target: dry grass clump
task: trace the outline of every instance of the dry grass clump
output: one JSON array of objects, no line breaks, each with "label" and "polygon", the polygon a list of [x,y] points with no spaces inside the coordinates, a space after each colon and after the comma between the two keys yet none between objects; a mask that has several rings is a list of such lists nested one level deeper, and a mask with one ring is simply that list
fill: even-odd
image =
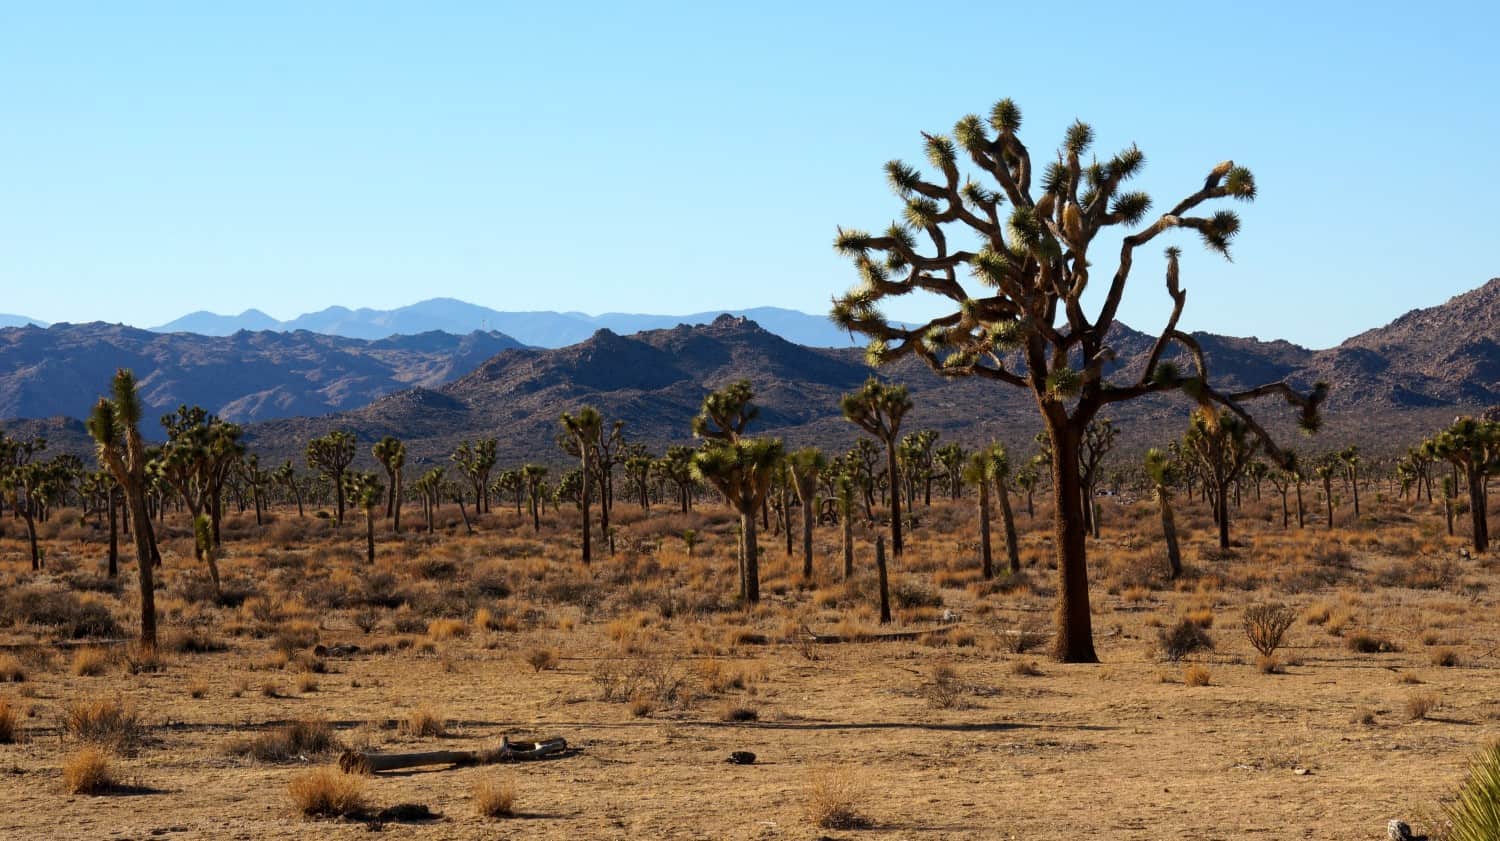
[{"label": "dry grass clump", "polygon": [[1442,705],[1437,694],[1432,692],[1418,692],[1408,697],[1405,704],[1405,710],[1410,720],[1416,721],[1426,719]]},{"label": "dry grass clump", "polygon": [[493,819],[508,818],[514,816],[514,785],[509,781],[483,779],[476,783],[473,789],[473,797],[476,813],[481,817]]},{"label": "dry grass clump", "polygon": [[740,723],[751,722],[759,720],[759,713],[757,709],[745,703],[729,702],[721,708],[719,715],[720,721],[731,723]]},{"label": "dry grass clump", "polygon": [[17,712],[8,699],[0,699],[0,744],[11,744],[17,742],[21,736],[21,728]]},{"label": "dry grass clump", "polygon": [[117,700],[98,699],[90,701],[75,702],[66,706],[63,715],[63,728],[70,736],[81,741],[118,750],[127,750],[138,744],[142,735],[142,729],[135,711]]},{"label": "dry grass clump", "polygon": [[345,773],[337,769],[324,767],[293,776],[288,785],[288,794],[296,810],[305,817],[316,818],[347,817],[356,816],[365,810],[366,802],[363,793],[365,781],[362,776]]},{"label": "dry grass clump", "polygon": [[539,646],[529,650],[525,656],[525,662],[529,665],[538,673],[544,670],[556,669],[560,661],[560,654],[555,648]]},{"label": "dry grass clump", "polygon": [[229,752],[234,755],[247,756],[259,762],[279,762],[300,757],[313,756],[329,752],[339,746],[328,721],[320,719],[306,719],[285,725],[247,740],[240,741],[231,745]]},{"label": "dry grass clump", "polygon": [[1283,668],[1280,659],[1273,654],[1263,654],[1257,656],[1256,662],[1257,670],[1262,674],[1277,674],[1281,673]]},{"label": "dry grass clump", "polygon": [[941,662],[934,665],[931,671],[930,680],[923,686],[923,692],[927,699],[929,706],[939,709],[952,709],[961,706],[963,702],[964,688],[958,677],[956,669],[950,664]]},{"label": "dry grass clump", "polygon": [[1351,635],[1345,639],[1346,647],[1352,652],[1369,654],[1394,652],[1398,650],[1394,643],[1383,637],[1367,632],[1360,632]]},{"label": "dry grass clump", "polygon": [[1027,677],[1043,676],[1043,672],[1035,661],[1017,660],[1012,663],[1010,671],[1013,675]]},{"label": "dry grass clump", "polygon": [[0,682],[25,682],[27,674],[26,670],[20,659],[13,655],[7,654],[0,657]]},{"label": "dry grass clump", "polygon": [[824,829],[857,829],[870,826],[872,821],[860,811],[862,805],[861,788],[852,772],[841,768],[836,769],[830,768],[815,773],[810,777],[806,790],[806,815],[814,825]]},{"label": "dry grass clump", "polygon": [[1213,642],[1200,624],[1185,616],[1169,629],[1161,629],[1158,633],[1158,650],[1163,658],[1175,663],[1188,655],[1197,651],[1213,648]]},{"label": "dry grass clump", "polygon": [[1183,681],[1184,685],[1194,687],[1210,685],[1210,671],[1206,666],[1199,664],[1194,664],[1189,666],[1184,670]]},{"label": "dry grass clump", "polygon": [[400,730],[403,734],[417,738],[442,737],[446,735],[446,717],[444,713],[429,706],[424,705],[412,711],[400,725]]},{"label": "dry grass clump", "polygon": [[1454,650],[1444,647],[1435,649],[1430,652],[1430,660],[1433,665],[1441,667],[1456,667],[1459,663],[1459,656]]},{"label": "dry grass clump", "polygon": [[88,746],[75,753],[63,766],[63,780],[65,789],[68,793],[89,795],[107,792],[117,784],[113,776],[108,754],[98,747]]},{"label": "dry grass clump", "polygon": [[71,671],[76,676],[85,677],[96,677],[104,674],[109,664],[108,654],[102,649],[95,647],[84,647],[76,650],[71,662]]},{"label": "dry grass clump", "polygon": [[468,631],[468,625],[461,619],[437,619],[428,623],[426,631],[429,638],[434,641],[447,641],[465,636]]}]

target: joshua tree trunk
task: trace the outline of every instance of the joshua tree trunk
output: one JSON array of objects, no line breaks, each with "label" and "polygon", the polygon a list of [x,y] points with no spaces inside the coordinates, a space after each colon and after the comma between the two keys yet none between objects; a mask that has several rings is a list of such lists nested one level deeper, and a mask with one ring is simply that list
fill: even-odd
[{"label": "joshua tree trunk", "polygon": [[[466,530],[466,534],[473,535],[473,528],[464,503],[463,493],[460,485],[456,493],[456,500],[460,510],[462,519]],[[587,532],[587,523],[585,520],[585,532]],[[478,513],[476,510],[476,517]]]},{"label": "joshua tree trunk", "polygon": [[993,565],[991,545],[991,536],[989,495],[988,482],[982,479],[978,483],[978,501],[980,545],[980,556],[983,579],[988,580],[993,579]]},{"label": "joshua tree trunk", "polygon": [[755,512],[741,512],[743,567],[744,582],[742,586],[746,603],[755,604],[759,602],[759,579],[757,528]]},{"label": "joshua tree trunk", "polygon": [[375,561],[374,507],[366,508],[366,535],[367,563],[373,565]]},{"label": "joshua tree trunk", "polygon": [[880,624],[890,624],[891,618],[888,579],[888,575],[883,537],[877,537],[876,546],[876,562],[878,577],[880,604]]},{"label": "joshua tree trunk", "polygon": [[1485,553],[1488,546],[1486,476],[1482,471],[1470,469],[1467,473],[1467,479],[1473,537],[1474,553]]},{"label": "joshua tree trunk", "polygon": [[29,498],[26,504],[18,507],[26,526],[30,553],[32,570],[37,571],[41,569],[41,556],[35,526],[35,519],[31,509],[33,504]]},{"label": "joshua tree trunk", "polygon": [[394,473],[392,505],[392,530],[394,534],[400,534],[401,530],[400,519],[403,496],[403,478],[401,469],[397,469]]},{"label": "joshua tree trunk", "polygon": [[1011,573],[1019,573],[1021,568],[1019,556],[1018,537],[1011,505],[1009,498],[1009,488],[1001,481],[998,485],[997,489],[1005,535],[1008,564]]},{"label": "joshua tree trunk", "polygon": [[900,498],[901,497],[898,479],[896,445],[895,439],[887,440],[887,468],[891,486],[890,504],[892,551],[894,556],[899,557],[903,554],[902,528]]},{"label": "joshua tree trunk", "polygon": [[1296,481],[1296,491],[1298,522],[1299,529],[1305,528],[1305,509],[1302,491],[1302,485],[1301,481]]},{"label": "joshua tree trunk", "polygon": [[1169,501],[1163,495],[1159,500],[1160,515],[1164,539],[1166,545],[1169,568],[1169,579],[1174,580],[1179,578],[1182,572],[1181,558],[1174,514]]},{"label": "joshua tree trunk", "polygon": [[1081,431],[1086,424],[1076,419],[1054,420],[1049,413],[1048,430],[1053,446],[1052,464],[1055,496],[1054,517],[1054,539],[1056,548],[1058,576],[1056,622],[1053,656],[1061,662],[1092,663],[1099,661],[1094,649],[1088,586],[1086,534],[1078,450]]},{"label": "joshua tree trunk", "polygon": [[841,513],[840,519],[842,538],[843,566],[843,576],[846,581],[853,575],[853,505]]},{"label": "joshua tree trunk", "polygon": [[111,580],[118,576],[118,520],[116,496],[115,490],[111,487],[107,495],[108,520],[109,532],[108,555],[108,576]]},{"label": "joshua tree trunk", "polygon": [[591,563],[592,556],[590,514],[590,494],[591,490],[590,471],[587,444],[579,446],[582,451],[581,486],[580,496],[582,516],[582,562],[587,565]]},{"label": "joshua tree trunk", "polygon": [[811,493],[801,499],[802,546],[804,559],[803,570],[803,578],[810,581],[813,577],[813,530],[815,514],[814,509],[814,500]]},{"label": "joshua tree trunk", "polygon": [[156,554],[153,533],[149,526],[149,514],[146,507],[143,493],[138,490],[132,494],[127,488],[126,495],[130,507],[131,519],[136,523],[133,530],[137,553],[141,606],[141,623],[140,642],[143,647],[154,649],[157,641],[153,573],[153,559]]},{"label": "joshua tree trunk", "polygon": [[1230,548],[1229,527],[1229,512],[1227,502],[1227,489],[1221,489],[1217,497],[1218,543],[1220,550],[1226,550]]}]

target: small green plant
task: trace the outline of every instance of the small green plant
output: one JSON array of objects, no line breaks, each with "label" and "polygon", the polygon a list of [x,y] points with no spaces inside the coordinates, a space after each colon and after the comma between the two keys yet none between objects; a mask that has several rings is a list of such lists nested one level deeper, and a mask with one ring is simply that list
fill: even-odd
[{"label": "small green plant", "polygon": [[1500,773],[1500,743],[1494,743],[1483,750],[1471,761],[1466,778],[1453,798],[1443,809],[1450,827],[1445,837],[1449,841],[1487,841],[1500,837]]}]

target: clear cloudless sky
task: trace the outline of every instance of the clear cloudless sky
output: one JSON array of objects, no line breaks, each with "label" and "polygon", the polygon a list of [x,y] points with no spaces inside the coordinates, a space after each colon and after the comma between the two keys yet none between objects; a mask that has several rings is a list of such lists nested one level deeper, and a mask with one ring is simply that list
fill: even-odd
[{"label": "clear cloudless sky", "polygon": [[[0,5],[0,310],[52,321],[110,320],[150,327],[197,308],[230,313],[254,306],[282,319],[333,304],[389,308],[440,295],[500,308],[676,313],[767,304],[820,312],[855,276],[830,247],[837,225],[880,229],[900,212],[880,169],[893,156],[923,163],[919,130],[948,132],[956,119],[1009,95],[1024,109],[1023,140],[1041,157],[1075,117],[1094,124],[1101,157],[1136,142],[1149,162],[1138,182],[1164,210],[1225,157],[1254,169],[1262,197],[1247,207],[1232,264],[1202,249],[1190,234],[1174,235],[1185,249],[1186,327],[1324,346],[1500,276],[1494,191],[1500,182],[1500,12],[1494,2],[1018,3],[571,3],[439,2],[74,3],[61,0]],[[1166,311],[1156,244],[1137,265],[1121,318],[1143,330],[1158,328]],[[909,319],[937,312],[915,298],[887,311]],[[1095,260],[1108,267],[1117,246],[1096,243]]]}]

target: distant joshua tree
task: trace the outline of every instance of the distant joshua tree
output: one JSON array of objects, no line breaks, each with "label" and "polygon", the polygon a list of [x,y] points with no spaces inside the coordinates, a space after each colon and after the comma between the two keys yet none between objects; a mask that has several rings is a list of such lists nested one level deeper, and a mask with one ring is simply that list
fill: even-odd
[{"label": "distant joshua tree", "polygon": [[819,475],[828,465],[826,457],[816,447],[805,447],[792,452],[785,459],[791,473],[792,482],[800,503],[801,515],[803,562],[803,578],[810,581],[813,576],[813,527],[816,514],[816,497]]},{"label": "distant joshua tree", "polygon": [[[835,246],[854,261],[861,283],[834,302],[832,317],[841,327],[868,337],[867,358],[882,365],[913,354],[947,376],[980,376],[1032,392],[1054,449],[1055,525],[1058,578],[1054,657],[1068,662],[1095,662],[1088,585],[1085,509],[1078,460],[1082,436],[1099,411],[1111,404],[1163,392],[1182,391],[1201,405],[1226,408],[1247,422],[1258,439],[1270,438],[1244,407],[1251,399],[1278,395],[1301,409],[1304,428],[1315,428],[1323,387],[1303,396],[1281,381],[1234,393],[1211,385],[1206,360],[1195,337],[1177,327],[1186,295],[1179,285],[1179,251],[1168,249],[1166,287],[1173,309],[1137,380],[1118,384],[1109,380],[1116,351],[1109,345],[1136,251],[1170,229],[1195,230],[1210,249],[1226,255],[1240,223],[1232,211],[1193,216],[1200,204],[1222,198],[1253,200],[1257,191],[1250,171],[1227,160],[1209,170],[1203,185],[1148,223],[1151,200],[1145,193],[1122,191],[1122,185],[1142,170],[1145,156],[1134,146],[1102,161],[1087,158],[1094,131],[1081,121],[1070,126],[1055,158],[1038,168],[1019,136],[1021,110],[1008,98],[995,104],[987,122],[972,114],[959,120],[952,136],[924,134],[927,156],[938,175],[932,181],[899,160],[886,164],[887,179],[904,204],[904,219],[878,235],[840,228]],[[952,310],[913,327],[890,321],[879,308],[883,300],[921,290],[952,303]],[[1090,254],[1096,238],[1109,227],[1145,225],[1123,239],[1117,259]],[[1092,321],[1083,309],[1093,267],[1114,264]],[[1173,344],[1184,350],[1195,370],[1186,373],[1164,358]],[[959,172],[962,152],[991,186]],[[1278,461],[1281,451],[1268,441],[1266,450]],[[925,235],[927,247],[919,252],[918,237]],[[965,286],[971,274],[979,284]]]},{"label": "distant joshua tree", "polygon": [[344,476],[355,455],[355,440],[353,435],[347,431],[337,430],[307,442],[306,457],[308,465],[325,476],[333,488],[336,500],[336,524],[343,525],[345,507]]},{"label": "distant joshua tree", "polygon": [[400,513],[403,496],[403,471],[406,454],[406,449],[403,442],[392,436],[385,436],[372,447],[372,454],[386,471],[388,482],[388,493],[386,501],[386,517],[392,520],[392,532],[400,534]]},{"label": "distant joshua tree", "polygon": [[540,524],[540,513],[543,495],[542,488],[549,469],[541,465],[528,463],[522,466],[519,472],[527,494],[529,510],[533,524],[534,534],[539,532]]},{"label": "distant joshua tree", "polygon": [[1200,408],[1193,413],[1182,449],[1197,463],[1200,474],[1208,486],[1218,533],[1219,549],[1228,549],[1230,545],[1230,516],[1228,498],[1230,490],[1251,461],[1261,442],[1250,436],[1249,426],[1238,416],[1226,410],[1218,412]]},{"label": "distant joshua tree", "polygon": [[498,462],[497,451],[497,441],[492,438],[461,442],[450,457],[467,479],[474,492],[476,515],[489,512],[488,496],[489,476]]},{"label": "distant joshua tree", "polygon": [[366,559],[368,564],[375,564],[375,555],[374,522],[377,510],[381,505],[386,489],[374,472],[352,472],[345,475],[349,494],[365,515],[366,535]]},{"label": "distant joshua tree", "polygon": [[903,550],[900,496],[897,452],[901,423],[913,405],[905,386],[883,384],[871,376],[860,390],[842,396],[841,407],[844,417],[881,441],[886,448],[886,465],[890,486],[890,523],[893,555],[900,557]]},{"label": "distant joshua tree", "polygon": [[152,566],[155,555],[154,536],[149,526],[150,516],[147,504],[147,448],[139,431],[142,411],[133,375],[128,369],[118,369],[112,384],[113,399],[100,397],[87,423],[88,431],[95,442],[99,463],[112,474],[123,491],[129,511],[139,570],[141,629],[140,640],[143,647],[156,647],[156,618]]},{"label": "distant joshua tree", "polygon": [[1490,477],[1500,472],[1500,421],[1482,420],[1469,417],[1461,417],[1431,440],[1433,454],[1449,462],[1463,475],[1468,490],[1473,546],[1475,553],[1486,553],[1488,546],[1487,501],[1487,484]]},{"label": "distant joshua tree", "polygon": [[691,422],[694,435],[705,440],[703,447],[692,454],[693,477],[712,484],[740,515],[739,557],[740,597],[751,604],[759,601],[759,559],[756,516],[766,502],[773,480],[782,467],[784,449],[780,440],[746,438],[744,433],[759,411],[751,402],[754,393],[747,381],[740,381],[705,396],[700,412]]},{"label": "distant joshua tree", "polygon": [[1177,466],[1170,456],[1161,450],[1152,447],[1145,455],[1145,472],[1154,497],[1158,504],[1164,541],[1166,545],[1170,579],[1175,580],[1181,576],[1182,571],[1181,556],[1172,505],[1173,487],[1177,480]]},{"label": "distant joshua tree", "polygon": [[596,469],[599,443],[603,427],[603,418],[594,407],[584,406],[576,416],[565,412],[561,416],[560,421],[568,438],[575,446],[575,453],[580,459],[581,485],[579,498],[582,514],[582,542],[581,559],[586,565],[592,561],[590,512],[591,478]]}]

